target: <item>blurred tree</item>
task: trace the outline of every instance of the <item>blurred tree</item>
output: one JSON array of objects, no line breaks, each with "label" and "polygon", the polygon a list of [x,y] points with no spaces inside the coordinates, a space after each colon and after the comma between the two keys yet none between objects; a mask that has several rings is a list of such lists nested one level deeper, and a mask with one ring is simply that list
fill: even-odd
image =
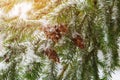
[{"label": "blurred tree", "polygon": [[[1,63],[6,66],[0,70],[0,80],[107,80],[111,79],[111,74],[116,68],[120,67],[119,54],[118,50],[119,46],[118,47],[120,32],[120,1],[118,0],[60,0],[10,0],[4,1],[6,0],[0,0],[0,34],[3,35],[3,40],[2,45],[3,47],[1,51],[1,55],[0,59]],[[19,5],[23,3],[27,6],[22,5],[18,10],[18,15],[14,16],[13,17],[14,9],[17,5]],[[26,11],[28,4],[32,4],[29,10]],[[25,9],[24,14],[28,17],[23,17],[22,9]],[[11,13],[12,9],[13,13]]]}]

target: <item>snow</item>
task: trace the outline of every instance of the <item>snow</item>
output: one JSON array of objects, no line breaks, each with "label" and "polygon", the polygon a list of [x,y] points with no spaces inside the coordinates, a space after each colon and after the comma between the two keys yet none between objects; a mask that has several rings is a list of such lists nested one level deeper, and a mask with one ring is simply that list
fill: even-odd
[{"label": "snow", "polygon": [[[19,18],[23,19],[27,19],[27,13],[32,7],[32,3],[28,2],[23,2],[25,3],[22,3],[15,5],[13,9],[7,14],[11,17],[19,16]],[[23,60],[21,64],[27,65],[26,62],[29,63],[34,61],[32,60],[36,60],[37,62],[38,58],[35,54],[34,56],[34,51],[29,47],[27,51],[27,53],[25,57],[23,54]],[[118,69],[113,73],[112,74],[112,80],[120,80],[120,69]],[[56,13],[58,12],[65,7],[66,7],[66,4],[64,4],[58,7],[60,8],[58,10],[56,7],[55,12],[55,13],[49,13],[52,15],[53,14],[54,15],[58,15]],[[0,37],[0,56],[2,56],[3,54],[2,50],[3,52],[2,41],[3,41],[1,35]],[[7,67],[5,63],[4,65],[4,62],[0,62],[0,69],[6,68]],[[44,20],[40,20],[40,22],[42,22],[44,26],[49,23],[47,19],[46,21],[44,18]],[[68,4],[67,2],[67,6],[68,6],[75,3],[76,2],[72,2],[75,0],[69,0]],[[100,54],[98,55],[101,60],[103,59],[102,54],[103,53],[99,51]],[[60,73],[62,66],[60,64],[58,65],[59,73]],[[41,31],[40,37],[45,40],[45,37],[44,37],[42,32]],[[3,13],[2,9],[1,11],[0,9],[0,19],[2,17]],[[103,75],[101,70],[99,70],[100,72],[100,77]],[[108,36],[106,34],[105,36],[105,41],[107,41],[106,37]],[[36,31],[34,35],[37,35],[38,31]],[[41,47],[43,48],[46,46],[44,45]],[[75,36],[76,33],[72,35],[73,36]],[[80,0],[82,2],[85,0]],[[49,44],[46,45],[49,46]],[[43,80],[41,79],[40,79],[38,80]]]},{"label": "snow", "polygon": [[120,80],[120,69],[116,70],[113,74],[112,72],[112,80]]},{"label": "snow", "polygon": [[[19,16],[19,18],[24,19],[28,18],[27,17],[27,13],[32,7],[32,3],[30,2],[24,2],[22,3],[16,4],[8,14],[10,17]],[[12,15],[11,16],[11,14],[12,14]]]}]

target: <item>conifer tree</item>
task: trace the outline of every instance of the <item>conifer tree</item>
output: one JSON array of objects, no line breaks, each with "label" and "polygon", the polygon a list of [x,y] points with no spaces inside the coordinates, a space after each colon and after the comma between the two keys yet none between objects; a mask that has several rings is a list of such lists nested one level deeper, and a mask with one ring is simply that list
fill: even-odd
[{"label": "conifer tree", "polygon": [[[0,0],[0,36],[1,40],[0,63],[5,66],[0,69],[0,80],[107,80],[111,79],[111,75],[116,69],[120,67],[119,52],[119,48],[120,24],[120,1],[118,0],[60,0],[7,0],[9,1],[4,0]],[[18,8],[18,13],[14,12],[16,6],[17,8],[21,4],[21,8]],[[103,75],[101,76],[100,71]],[[22,5],[26,5],[25,7]],[[29,6],[31,6],[30,8],[29,10]]]}]

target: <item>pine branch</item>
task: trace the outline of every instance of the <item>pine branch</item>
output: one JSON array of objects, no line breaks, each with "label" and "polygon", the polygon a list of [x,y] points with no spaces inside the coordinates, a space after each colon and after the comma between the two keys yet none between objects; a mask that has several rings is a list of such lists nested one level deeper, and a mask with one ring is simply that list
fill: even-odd
[{"label": "pine branch", "polygon": [[[0,22],[0,33],[6,34],[6,38],[4,40],[5,45],[10,45],[6,47],[6,53],[3,58],[6,63],[6,64],[11,63],[11,64],[6,71],[0,72],[3,73],[0,77],[4,80],[11,80],[26,79],[33,80],[37,79],[41,77],[44,80],[60,80],[64,79],[69,80],[89,80],[91,79],[96,80],[100,80],[99,75],[98,69],[101,68],[97,65],[101,64],[104,75],[102,79],[107,80],[111,73],[116,67],[119,63],[119,57],[117,49],[118,49],[117,40],[119,38],[120,34],[120,14],[120,1],[118,0],[111,0],[113,1],[105,0],[87,0],[81,4],[76,2],[81,2],[78,0],[60,0],[56,0],[56,3],[52,4],[50,4],[49,2],[41,1],[46,3],[41,5],[37,5],[35,4],[39,4],[41,0],[34,0],[33,7],[33,12],[36,14],[30,13],[29,16],[29,20],[23,20],[22,20],[17,17],[13,17],[11,18],[7,16],[1,17]],[[58,42],[54,43],[52,42],[50,38],[46,38],[46,40],[41,39],[41,35],[40,37],[38,33],[42,31],[42,23],[41,19],[45,18],[50,22],[49,25],[51,27],[56,24],[67,24],[68,32],[63,36],[59,36],[61,37]],[[19,72],[21,71],[16,69],[20,68],[18,64],[22,60],[17,58],[21,57],[20,53],[26,53],[26,46],[24,46],[24,41],[25,42],[29,42],[33,43],[32,47],[31,47],[35,54],[39,57],[41,62],[35,62],[31,64],[29,64],[29,66],[24,74],[19,74],[15,75],[17,71]],[[46,43],[53,47],[60,56],[59,56],[62,61],[61,65],[62,63],[63,68],[61,72],[57,77],[57,75],[59,71],[55,68],[57,64],[51,61],[47,61],[50,59],[45,58],[42,51],[46,48],[46,44],[44,48],[44,45]],[[81,36],[85,38],[82,40],[76,39],[76,44],[72,39],[76,30]],[[98,50],[102,50],[104,59],[103,60],[99,60],[98,53],[99,55]],[[11,5],[6,6],[6,11],[8,11],[12,9],[14,4],[12,2]],[[77,46],[81,43],[85,43],[84,48],[81,48]],[[117,10],[116,10],[114,14],[113,11],[115,6]],[[33,34],[37,31],[39,32],[35,35]],[[15,4],[20,2],[18,0]],[[13,64],[14,60],[17,61]],[[83,62],[82,63],[81,65],[79,61]],[[117,17],[114,20],[113,17]],[[55,34],[59,32],[54,31],[56,32]],[[0,2],[0,6],[1,8],[1,4]],[[50,5],[45,5],[48,4],[49,3]],[[19,45],[22,43],[23,45]],[[46,52],[46,54],[50,54],[48,53]],[[69,2],[74,1],[71,3]],[[46,0],[49,1],[51,0]]]},{"label": "pine branch", "polygon": [[25,75],[23,75],[25,79],[26,78],[28,80],[34,80],[32,79],[36,80],[40,78],[40,72],[42,71],[41,66],[42,66],[40,62],[36,62],[32,63],[32,65],[29,65],[28,69],[25,73]]},{"label": "pine branch", "polygon": [[11,64],[11,66],[10,64],[7,70],[3,70],[1,74],[3,75],[0,75],[1,80],[17,80],[18,79],[18,75],[16,67],[17,66],[17,62],[14,62],[14,60]]},{"label": "pine branch", "polygon": [[60,74],[59,74],[57,79],[60,80],[62,79],[64,74],[65,74],[65,72],[67,69],[69,65],[70,64],[66,64],[63,68]]},{"label": "pine branch", "polygon": [[51,67],[50,70],[50,79],[55,80],[56,80],[55,69],[55,65],[53,61],[51,61],[50,66]]}]

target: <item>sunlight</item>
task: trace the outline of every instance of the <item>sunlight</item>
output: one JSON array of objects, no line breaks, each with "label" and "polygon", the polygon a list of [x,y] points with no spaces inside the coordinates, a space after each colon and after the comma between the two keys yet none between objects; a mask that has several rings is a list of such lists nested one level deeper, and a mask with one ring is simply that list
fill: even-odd
[{"label": "sunlight", "polygon": [[3,11],[4,10],[0,9],[0,20],[3,15]]},{"label": "sunlight", "polygon": [[7,14],[11,17],[13,17],[17,16],[22,19],[26,19],[27,17],[27,13],[32,7],[32,3],[30,2],[25,2],[17,4],[13,7],[13,9]]}]

